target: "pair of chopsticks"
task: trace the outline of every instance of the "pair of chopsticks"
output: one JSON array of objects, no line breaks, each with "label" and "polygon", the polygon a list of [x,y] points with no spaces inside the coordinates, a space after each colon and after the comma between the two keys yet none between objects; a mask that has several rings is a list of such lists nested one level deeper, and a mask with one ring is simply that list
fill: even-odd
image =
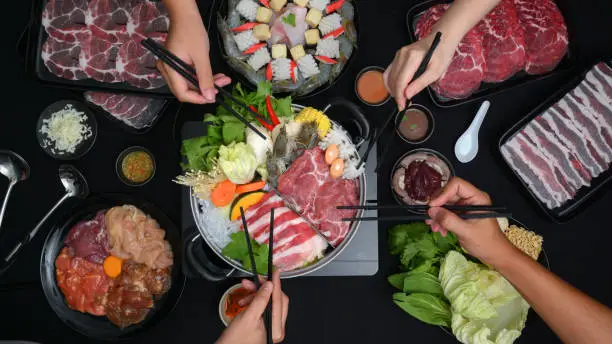
[{"label": "pair of chopsticks", "polygon": [[[141,44],[154,55],[169,66],[187,80],[195,87],[199,90],[199,84],[196,76],[197,74],[195,68],[185,62],[161,45],[150,38],[141,41]],[[215,88],[221,93],[223,97],[228,98],[235,103],[252,114],[261,121],[271,125],[270,121],[263,117],[256,111],[252,109],[246,104],[235,97],[228,91],[215,85]],[[266,141],[266,136],[228,105],[223,100],[219,103],[223,107]]]},{"label": "pair of chopsticks", "polygon": [[[421,76],[425,72],[430,61],[432,56],[440,42],[442,36],[441,32],[437,32],[435,36],[431,46],[427,52],[424,58],[421,62],[419,66],[412,79],[415,80]],[[373,139],[374,143],[378,141],[391,121],[391,119],[395,117],[394,112],[390,114],[380,130],[377,134]],[[383,150],[382,154],[378,159],[377,165],[374,171],[377,173],[383,161],[385,156],[389,149],[387,148],[391,146],[391,144],[385,145],[387,149]],[[370,150],[372,149],[373,145],[369,145],[367,150],[363,156],[358,166],[361,166],[366,160]],[[411,100],[409,104],[406,108],[407,108],[412,104]],[[392,135],[391,140],[394,139]]]},{"label": "pair of chopsticks", "polygon": [[[491,206],[469,205],[445,205],[444,208],[451,211],[484,211],[487,213],[478,213],[458,214],[459,217],[466,220],[473,219],[480,219],[506,217],[512,217],[512,213],[507,212],[507,208],[503,206]],[[426,213],[422,214],[380,217],[361,217],[343,218],[342,221],[422,221],[431,219]],[[417,211],[422,211],[426,212],[430,207],[427,205],[359,205],[355,206],[337,206],[337,209],[357,209],[370,210],[393,209],[403,209]]]},{"label": "pair of chopsticks", "polygon": [[[244,231],[250,258],[253,277],[253,280],[258,290],[261,285],[260,283],[250,238],[247,226],[247,223],[243,207],[240,207],[240,211],[244,229]],[[267,277],[268,281],[272,281],[273,263],[274,232],[274,207],[270,211],[269,240],[268,266]],[[272,331],[272,297],[266,308],[264,315],[264,319],[268,344],[273,344]]]}]

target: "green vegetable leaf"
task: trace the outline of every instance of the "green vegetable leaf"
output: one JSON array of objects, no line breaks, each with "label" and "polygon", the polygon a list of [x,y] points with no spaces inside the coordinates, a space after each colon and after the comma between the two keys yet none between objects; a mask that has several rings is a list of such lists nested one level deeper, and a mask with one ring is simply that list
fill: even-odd
[{"label": "green vegetable leaf", "polygon": [[223,141],[226,146],[233,142],[241,142],[245,141],[245,133],[246,125],[241,122],[226,122],[223,124],[222,131]]},{"label": "green vegetable leaf", "polygon": [[430,294],[420,293],[415,293],[408,295],[404,293],[395,293],[393,296],[393,302],[407,313],[423,322],[434,325],[450,327],[451,323],[451,313],[450,306],[441,298]]},{"label": "green vegetable leaf", "polygon": [[420,238],[424,234],[429,233],[429,227],[423,222],[414,222],[416,223],[397,225],[393,227],[389,230],[389,247],[390,253],[394,255],[399,254],[403,252],[404,248],[407,244],[416,240]]},{"label": "green vegetable leaf", "polygon": [[[222,250],[222,254],[230,258],[240,261],[246,269],[251,270],[251,263],[246,242],[244,233],[242,231],[231,234],[231,242]],[[263,274],[267,273],[268,261],[267,261],[269,249],[267,245],[261,245],[251,238],[252,249],[258,273]]]},{"label": "green vegetable leaf", "polygon": [[401,264],[405,267],[410,267],[410,263],[413,258],[419,253],[419,250],[416,245],[417,244],[411,243],[404,247],[404,249],[401,255],[400,260]]},{"label": "green vegetable leaf", "polygon": [[273,107],[277,116],[280,117],[290,117],[294,114],[293,113],[291,106],[292,102],[292,98],[289,96],[290,97],[281,98],[273,100]]},{"label": "green vegetable leaf", "polygon": [[431,274],[424,272],[411,272],[403,279],[403,291],[406,293],[425,293],[443,296],[443,291],[439,281],[437,277]]},{"label": "green vegetable leaf", "polygon": [[181,152],[187,159],[187,163],[182,166],[186,169],[209,171],[217,155],[218,147],[210,144],[210,138],[207,136],[203,136],[190,139],[184,140],[182,145]]},{"label": "green vegetable leaf", "polygon": [[438,267],[439,259],[437,258],[433,259],[426,260],[422,263],[418,265],[414,268],[409,271],[412,272],[417,273],[421,272],[424,272],[429,273],[435,276],[438,276],[439,270],[439,265]]},{"label": "green vegetable leaf", "polygon": [[271,95],[272,95],[272,84],[271,82],[266,80],[266,81],[259,82],[257,86],[257,90],[256,94],[257,98],[262,99],[265,101],[266,96]]},{"label": "green vegetable leaf", "polygon": [[285,23],[294,27],[296,26],[296,18],[295,14],[291,13],[290,14],[282,18],[282,21]]},{"label": "green vegetable leaf", "polygon": [[414,242],[415,245],[418,250],[420,256],[426,259],[432,259],[441,251],[437,247],[434,240],[433,236],[430,234],[426,235],[423,235],[420,240]]},{"label": "green vegetable leaf", "polygon": [[446,236],[442,236],[439,232],[433,232],[433,238],[437,247],[441,252],[442,254],[446,254],[450,250],[458,249],[459,247],[458,242],[456,237],[453,233],[449,232]]},{"label": "green vegetable leaf", "polygon": [[403,290],[404,280],[411,272],[404,272],[400,273],[397,273],[390,276],[388,278],[389,283],[394,287],[400,290]]}]

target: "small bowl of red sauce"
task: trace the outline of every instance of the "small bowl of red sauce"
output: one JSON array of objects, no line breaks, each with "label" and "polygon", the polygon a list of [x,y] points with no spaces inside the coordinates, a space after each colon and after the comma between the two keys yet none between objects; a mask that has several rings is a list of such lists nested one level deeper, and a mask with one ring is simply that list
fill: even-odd
[{"label": "small bowl of red sauce", "polygon": [[434,150],[421,148],[413,150],[408,152],[398,159],[392,170],[391,183],[393,194],[397,202],[401,204],[414,205],[424,205],[428,204],[432,197],[443,188],[454,175],[454,170],[449,160],[440,153]]},{"label": "small bowl of red sauce", "polygon": [[138,146],[134,146],[126,149],[122,152],[119,155],[116,162],[116,172],[120,180],[124,183],[130,186],[140,186],[149,182],[154,176],[156,168],[155,160],[153,154],[146,148]]},{"label": "small bowl of red sauce", "polygon": [[240,283],[229,288],[223,295],[219,303],[219,315],[221,320],[224,324],[227,327],[236,316],[243,311],[249,306],[247,305],[243,306],[239,304],[240,300],[244,299],[253,293],[243,288]]},{"label": "small bowl of red sauce", "polygon": [[390,99],[390,95],[385,86],[383,76],[384,68],[376,66],[371,66],[363,69],[357,76],[355,84],[355,91],[358,98],[365,104],[371,106],[379,106],[384,104]]}]

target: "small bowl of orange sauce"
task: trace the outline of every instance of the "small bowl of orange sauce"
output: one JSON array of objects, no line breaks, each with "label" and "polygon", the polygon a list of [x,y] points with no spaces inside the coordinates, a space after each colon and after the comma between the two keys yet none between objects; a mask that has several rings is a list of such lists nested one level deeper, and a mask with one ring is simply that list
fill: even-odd
[{"label": "small bowl of orange sauce", "polygon": [[384,104],[390,99],[390,95],[385,86],[383,76],[384,68],[376,66],[371,66],[363,69],[357,76],[355,84],[355,91],[358,98],[365,104],[371,106],[379,106]]},{"label": "small bowl of orange sauce", "polygon": [[237,315],[246,309],[248,305],[240,306],[239,301],[246,297],[250,296],[252,293],[241,286],[243,285],[239,283],[234,285],[227,290],[223,295],[219,303],[219,315],[221,320],[224,324],[227,327]]}]

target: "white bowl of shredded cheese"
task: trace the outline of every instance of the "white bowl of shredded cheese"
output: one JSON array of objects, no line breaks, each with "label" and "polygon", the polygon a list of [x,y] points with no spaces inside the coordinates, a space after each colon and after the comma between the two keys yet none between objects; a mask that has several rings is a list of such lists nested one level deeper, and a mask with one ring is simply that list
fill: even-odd
[{"label": "white bowl of shredded cheese", "polygon": [[38,141],[41,147],[47,154],[56,159],[61,160],[72,160],[80,158],[88,152],[92,147],[96,139],[97,133],[97,123],[95,118],[86,105],[76,101],[68,100],[61,100],[50,105],[44,110],[38,119],[36,133]]}]

